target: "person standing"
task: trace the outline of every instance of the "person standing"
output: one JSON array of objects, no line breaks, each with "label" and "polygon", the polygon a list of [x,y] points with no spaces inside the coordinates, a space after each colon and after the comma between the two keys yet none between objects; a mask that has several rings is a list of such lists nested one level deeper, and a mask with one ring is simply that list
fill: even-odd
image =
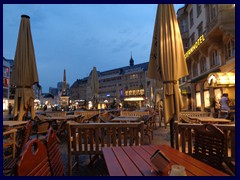
[{"label": "person standing", "polygon": [[10,116],[13,108],[10,102],[8,107],[9,113]]},{"label": "person standing", "polygon": [[224,93],[221,98],[220,101],[220,105],[221,111],[229,111],[230,110],[229,105],[229,103],[228,94]]}]

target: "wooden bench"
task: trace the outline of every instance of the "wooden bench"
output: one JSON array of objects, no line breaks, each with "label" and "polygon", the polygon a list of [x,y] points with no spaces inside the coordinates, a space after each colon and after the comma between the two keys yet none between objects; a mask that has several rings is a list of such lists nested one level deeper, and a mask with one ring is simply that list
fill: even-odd
[{"label": "wooden bench", "polygon": [[[105,147],[120,146],[124,146],[143,145],[144,129],[144,122],[143,121],[135,123],[80,123],[72,122],[68,124],[68,171],[69,175],[72,175],[72,169],[78,162],[78,156],[83,155],[95,155],[96,158],[98,155],[102,155],[102,148]],[[75,155],[76,162],[73,166],[73,161],[72,159]]]}]

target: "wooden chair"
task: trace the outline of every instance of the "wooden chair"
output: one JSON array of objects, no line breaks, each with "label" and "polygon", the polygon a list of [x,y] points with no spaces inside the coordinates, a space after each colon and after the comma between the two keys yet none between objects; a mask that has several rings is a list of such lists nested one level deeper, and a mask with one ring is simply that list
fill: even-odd
[{"label": "wooden chair", "polygon": [[103,113],[98,116],[98,117],[100,121],[101,122],[106,123],[104,122],[109,122],[112,118],[113,120],[113,115],[109,114],[111,113],[105,112],[107,113]]},{"label": "wooden chair", "polygon": [[[102,155],[102,147],[119,146],[134,146],[143,145],[143,122],[133,123],[78,123],[74,122],[68,124],[68,172],[71,177],[72,173],[72,169],[75,165],[79,165],[78,157],[81,155],[94,155],[94,156],[90,163],[91,165],[99,155]],[[73,156],[75,156],[75,160],[73,164]]]},{"label": "wooden chair", "polygon": [[[30,138],[32,127],[31,121],[27,121],[29,122],[24,126],[24,128],[18,132],[17,139],[15,136],[15,146],[12,148],[16,149],[16,153],[14,152],[15,150],[12,151],[15,153],[15,156],[12,156],[12,158],[5,159],[3,165],[3,169],[4,175],[13,175],[17,172],[15,172],[16,166],[15,168],[17,159],[19,157],[22,151],[23,147],[28,141]],[[14,129],[11,130],[15,131]]]},{"label": "wooden chair", "polygon": [[147,136],[149,140],[149,144],[151,144],[151,140],[153,139],[153,128],[154,124],[153,120],[154,116],[152,115],[146,115],[139,118],[144,121],[144,136]]},{"label": "wooden chair", "polygon": [[45,143],[47,151],[49,161],[50,165],[51,171],[52,176],[63,176],[64,174],[64,166],[63,164],[61,154],[58,145],[59,144],[57,136],[53,129],[50,127],[46,136],[46,141]]},{"label": "wooden chair", "polygon": [[17,176],[51,176],[50,165],[48,159],[47,151],[45,146],[41,141],[37,139],[35,139],[28,141],[28,142],[24,147],[22,152],[18,160],[17,165]]},{"label": "wooden chair", "polygon": [[15,158],[16,154],[16,137],[17,129],[10,129],[10,130],[3,132],[3,159],[5,160],[11,158]]},{"label": "wooden chair", "polygon": [[228,150],[224,148],[225,140],[224,132],[217,127],[212,124],[204,124],[197,129],[195,129],[195,139],[194,144],[193,157],[210,165],[217,169],[224,171],[231,175],[235,175],[235,171],[234,168],[228,166],[229,163],[230,165],[230,161],[225,158],[225,151],[227,151]]},{"label": "wooden chair", "polygon": [[[38,139],[40,138],[42,140],[45,138],[45,134],[46,135],[51,124],[51,121],[47,121],[43,119],[39,116],[36,116],[33,121],[33,128],[32,135],[36,135],[37,140]],[[41,135],[44,135],[44,136],[41,137]]]}]

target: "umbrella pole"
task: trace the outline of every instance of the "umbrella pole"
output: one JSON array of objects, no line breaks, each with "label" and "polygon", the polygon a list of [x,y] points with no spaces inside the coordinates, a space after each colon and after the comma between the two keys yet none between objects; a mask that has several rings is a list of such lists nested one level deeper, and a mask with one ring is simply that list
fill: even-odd
[{"label": "umbrella pole", "polygon": [[174,119],[173,117],[170,121],[170,143],[171,147],[175,148],[174,147]]}]

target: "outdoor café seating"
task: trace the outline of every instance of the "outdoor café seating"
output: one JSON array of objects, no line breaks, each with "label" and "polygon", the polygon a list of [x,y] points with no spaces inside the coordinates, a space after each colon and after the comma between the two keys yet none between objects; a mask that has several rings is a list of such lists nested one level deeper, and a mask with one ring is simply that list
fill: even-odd
[{"label": "outdoor caf\u00e9 seating", "polygon": [[61,154],[58,145],[58,140],[56,134],[52,128],[49,128],[47,135],[45,137],[44,141],[40,141],[39,139],[33,139],[28,141],[23,148],[23,150],[20,155],[17,161],[16,166],[16,175],[19,176],[63,176],[64,174],[64,166],[62,160]]},{"label": "outdoor caf\u00e9 seating", "polygon": [[197,129],[195,129],[195,134],[193,152],[192,156],[199,160],[204,162],[212,166],[217,169],[221,170],[231,175],[235,175],[235,172],[234,165],[231,165],[231,163],[230,159],[226,158],[225,155],[225,151],[228,151],[226,150],[224,145],[226,140],[223,131],[212,124],[205,124],[203,125]]},{"label": "outdoor caf\u00e9 seating", "polygon": [[44,139],[46,134],[47,134],[48,130],[51,125],[51,121],[44,120],[44,117],[42,117],[39,115],[35,116],[35,117],[33,121],[33,125],[32,136],[36,136],[37,139]]},{"label": "outdoor caf\u00e9 seating", "polygon": [[[69,175],[72,175],[72,169],[77,165],[79,165],[79,161],[78,159],[80,155],[94,155],[93,159],[91,160],[89,164],[93,163],[99,155],[102,155],[102,148],[108,146],[131,146],[135,145],[135,146],[143,144],[143,122],[133,123],[83,123],[69,122],[68,125],[68,171]],[[75,162],[73,162],[73,157],[75,157]]]},{"label": "outdoor caf\u00e9 seating", "polygon": [[4,175],[13,175],[17,172],[15,172],[15,168],[17,160],[21,153],[24,146],[28,141],[30,138],[32,128],[31,121],[27,121],[29,122],[24,126],[24,128],[18,131],[16,130],[18,129],[12,129],[5,132],[3,132],[3,136],[5,137],[3,141],[4,141],[3,146],[3,150],[5,151],[3,154],[7,153],[5,152],[9,153],[8,155],[4,156],[3,167],[3,171]]}]

